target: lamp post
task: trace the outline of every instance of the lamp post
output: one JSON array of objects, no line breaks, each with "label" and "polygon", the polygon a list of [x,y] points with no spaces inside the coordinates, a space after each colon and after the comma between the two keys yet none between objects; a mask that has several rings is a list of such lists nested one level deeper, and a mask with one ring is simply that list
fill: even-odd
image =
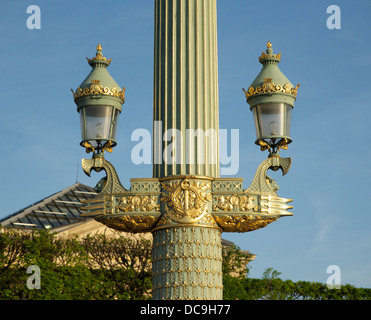
[{"label": "lamp post", "polygon": [[[212,299],[217,300],[222,299],[222,253],[221,238],[222,232],[248,232],[262,228],[281,217],[293,214],[288,211],[290,199],[279,198],[275,182],[266,176],[268,169],[281,170],[286,174],[291,164],[291,159],[281,158],[277,151],[289,143],[290,110],[296,97],[296,90],[279,71],[277,65],[280,55],[274,55],[270,46],[260,59],[264,69],[246,92],[246,97],[255,117],[258,144],[269,151],[269,157],[259,167],[249,188],[243,190],[243,178],[219,178],[218,139],[219,133],[216,16],[216,0],[204,0],[177,1],[155,0],[154,101],[154,154],[153,177],[144,179],[131,179],[130,191],[121,185],[114,166],[103,157],[104,151],[112,151],[112,147],[116,144],[114,135],[117,118],[124,100],[124,90],[118,91],[118,87],[104,71],[97,76],[97,65],[93,64],[93,71],[73,95],[81,117],[82,145],[93,154],[92,159],[82,159],[84,172],[90,176],[91,170],[106,171],[106,178],[100,182],[100,193],[85,204],[86,215],[108,226],[122,231],[136,233],[153,232],[153,299]],[[164,152],[170,141],[165,144],[157,131],[173,134],[171,139],[173,155]],[[107,86],[96,94],[94,90],[96,84],[102,84],[107,82]],[[189,139],[186,134],[197,129],[197,139]],[[87,119],[90,114],[96,115],[92,123]],[[96,60],[102,61],[98,48]],[[94,135],[88,135],[89,128],[93,128]],[[106,133],[102,137],[96,133],[100,130]],[[118,94],[110,95],[105,88]],[[195,162],[190,161],[190,155],[194,155]],[[261,76],[268,80],[261,82]],[[103,117],[110,110],[109,116]],[[82,91],[87,93],[80,97]]]}]

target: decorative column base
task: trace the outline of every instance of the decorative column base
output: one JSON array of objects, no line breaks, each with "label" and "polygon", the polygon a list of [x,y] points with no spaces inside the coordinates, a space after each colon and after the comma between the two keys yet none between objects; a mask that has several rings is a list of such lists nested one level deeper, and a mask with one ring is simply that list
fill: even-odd
[{"label": "decorative column base", "polygon": [[217,228],[210,228],[193,226],[191,227],[177,227],[158,229],[153,232],[153,300],[221,300],[223,291],[222,278],[222,257],[221,230]]}]

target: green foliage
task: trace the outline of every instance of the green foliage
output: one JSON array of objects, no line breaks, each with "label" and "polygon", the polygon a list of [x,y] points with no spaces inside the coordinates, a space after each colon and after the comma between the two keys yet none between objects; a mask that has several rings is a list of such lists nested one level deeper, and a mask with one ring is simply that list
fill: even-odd
[{"label": "green foliage", "polygon": [[[0,231],[0,299],[45,299],[49,300],[108,299],[148,299],[151,286],[150,254],[152,245],[147,241],[141,239],[137,240],[127,239],[122,237],[112,238],[102,235],[80,239],[75,238],[67,239],[62,239],[43,231],[24,233],[9,230]],[[41,269],[41,289],[28,289],[26,283],[31,274],[27,274],[27,266],[36,265]]]},{"label": "green foliage", "polygon": [[223,281],[223,298],[226,300],[246,300],[248,297],[247,293],[243,285],[243,280],[245,279],[249,272],[248,264],[251,257],[251,255],[243,253],[238,246],[234,245],[231,247],[223,247],[223,259],[222,263]]},{"label": "green foliage", "polygon": [[246,290],[244,285],[245,285],[244,281],[241,281],[241,279],[231,276],[227,274],[228,275],[223,275],[223,299],[226,300],[249,300],[249,295],[247,290]]},{"label": "green foliage", "polygon": [[[150,241],[142,239],[135,240],[122,237],[112,238],[102,235],[97,235],[93,237],[63,239],[43,231],[31,233],[25,233],[9,230],[0,230],[0,299],[27,299],[72,300],[151,299],[152,280],[151,267],[151,245]],[[279,278],[280,273],[272,268],[267,268],[260,279],[251,279],[247,277],[249,271],[248,264],[250,256],[241,251],[237,246],[223,248],[223,295],[225,300],[334,300],[371,300],[371,289],[359,289],[349,285],[342,286],[341,289],[328,289],[325,284],[302,281],[294,282],[290,280],[285,281]],[[41,271],[41,289],[28,289],[26,283],[31,274],[27,274],[27,269],[31,264],[39,267]]]},{"label": "green foliage", "polygon": [[[272,268],[267,268],[263,274],[262,279],[252,279],[246,278],[232,284],[236,287],[234,295],[235,299],[252,300],[371,300],[371,289],[356,288],[348,284],[343,286],[339,289],[330,289],[324,284],[316,282],[300,281],[296,282],[296,283],[290,280],[284,280],[277,278],[281,274]],[[227,299],[231,297],[228,295],[223,298]]]},{"label": "green foliage", "polygon": [[223,275],[229,275],[239,279],[245,278],[248,274],[249,270],[248,265],[252,255],[244,253],[238,246],[234,245],[230,247],[223,247],[223,253],[222,269]]}]

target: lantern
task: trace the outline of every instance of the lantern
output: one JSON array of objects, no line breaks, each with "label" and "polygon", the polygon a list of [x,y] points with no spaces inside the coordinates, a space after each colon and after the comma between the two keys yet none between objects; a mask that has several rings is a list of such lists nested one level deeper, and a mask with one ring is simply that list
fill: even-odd
[{"label": "lantern", "polygon": [[87,152],[93,151],[98,153],[106,151],[112,152],[112,148],[116,145],[116,136],[119,117],[122,110],[122,105],[125,101],[125,88],[120,89],[118,85],[108,73],[107,68],[110,64],[112,59],[107,59],[103,57],[101,44],[98,44],[96,55],[93,59],[87,59],[89,64],[93,69],[76,91],[72,90],[77,109],[80,115],[81,139],[81,146],[85,147]]}]

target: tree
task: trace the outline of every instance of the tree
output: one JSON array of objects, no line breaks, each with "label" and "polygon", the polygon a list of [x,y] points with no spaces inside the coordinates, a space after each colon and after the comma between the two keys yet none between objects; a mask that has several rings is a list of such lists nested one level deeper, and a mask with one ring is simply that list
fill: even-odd
[{"label": "tree", "polygon": [[241,250],[238,246],[234,245],[230,247],[223,247],[223,259],[222,263],[223,281],[223,296],[225,300],[233,300],[237,299],[242,300],[247,299],[247,293],[244,288],[243,281],[247,276],[249,272],[248,264],[252,256],[241,251]]},{"label": "tree", "polygon": [[[83,238],[76,238],[62,239],[45,231],[26,232],[0,229],[0,299],[24,299],[73,300],[151,299],[152,276],[151,271],[151,242],[142,238],[135,239],[120,237],[114,238],[103,235],[90,236]],[[254,279],[248,278],[249,270],[248,264],[250,257],[243,252],[236,246],[223,248],[223,291],[224,299],[259,300],[267,299],[282,300],[371,300],[371,289],[356,288],[348,284],[343,286],[339,289],[330,289],[324,284],[315,282],[283,280],[278,277],[282,274],[272,268],[267,268],[264,272],[261,279]],[[41,289],[27,289],[27,281],[31,275],[27,273],[27,268],[32,265],[38,266],[41,272]]]},{"label": "tree", "polygon": [[113,283],[116,290],[115,298],[141,299],[149,297],[149,293],[152,286],[152,276],[151,269],[152,259],[151,254],[152,246],[150,241],[143,238],[135,239],[122,237],[114,238],[103,235],[97,235],[93,237],[87,236],[83,241],[83,245],[89,256],[87,262],[90,268],[106,272]]},{"label": "tree", "polygon": [[[111,239],[105,236],[96,236],[83,239],[74,238],[66,239],[59,238],[45,231],[23,232],[12,230],[0,230],[0,299],[47,299],[51,300],[86,299],[144,299],[149,297],[148,292],[151,287],[150,252],[151,244],[141,239],[135,241],[120,237],[116,239]],[[27,279],[31,275],[27,273],[27,268],[32,265],[38,266],[41,271],[41,289],[30,290],[27,286]]]}]

